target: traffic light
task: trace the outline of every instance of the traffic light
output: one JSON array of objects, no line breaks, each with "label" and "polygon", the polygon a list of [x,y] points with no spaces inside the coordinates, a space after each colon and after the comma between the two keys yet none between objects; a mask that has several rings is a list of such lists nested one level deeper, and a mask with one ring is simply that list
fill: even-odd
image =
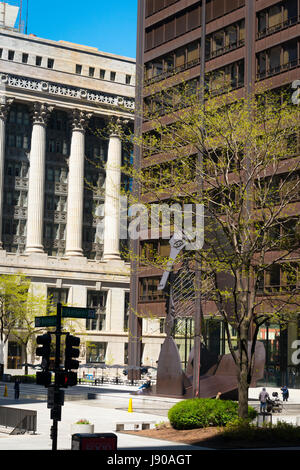
[{"label": "traffic light", "polygon": [[55,384],[63,388],[67,388],[68,386],[72,386],[77,385],[77,374],[76,372],[66,371],[60,371],[55,374]]},{"label": "traffic light", "polygon": [[42,356],[42,361],[41,365],[44,371],[48,370],[50,363],[51,343],[51,334],[48,332],[45,334],[37,337],[36,341],[40,346],[36,348],[36,355],[38,356]]},{"label": "traffic light", "polygon": [[73,369],[78,369],[79,365],[79,361],[72,359],[74,358],[78,358],[80,352],[78,348],[80,344],[80,338],[73,336],[68,333],[66,336],[65,358],[65,367],[66,371]]}]

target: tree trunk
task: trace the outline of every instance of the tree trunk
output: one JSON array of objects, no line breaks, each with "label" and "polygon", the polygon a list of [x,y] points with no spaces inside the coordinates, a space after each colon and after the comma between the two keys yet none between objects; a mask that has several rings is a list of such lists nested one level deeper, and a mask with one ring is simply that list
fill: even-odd
[{"label": "tree trunk", "polygon": [[249,388],[247,376],[247,371],[244,366],[243,366],[239,373],[238,390],[238,413],[239,417],[243,419],[247,419],[248,417],[248,392]]},{"label": "tree trunk", "polygon": [[244,419],[248,419],[248,401],[249,379],[249,369],[248,346],[248,329],[247,325],[242,325],[240,332],[240,337],[238,343],[238,354],[239,358],[238,365],[239,370],[238,371],[238,414],[240,418]]}]

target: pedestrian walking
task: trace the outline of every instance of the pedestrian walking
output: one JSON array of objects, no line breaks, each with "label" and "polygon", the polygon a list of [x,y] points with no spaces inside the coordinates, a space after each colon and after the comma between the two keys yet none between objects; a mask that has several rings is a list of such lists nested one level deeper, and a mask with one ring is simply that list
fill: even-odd
[{"label": "pedestrian walking", "polygon": [[14,386],[15,398],[15,400],[18,400],[19,398],[20,390],[20,386],[19,379],[16,379]]},{"label": "pedestrian walking", "polygon": [[260,411],[261,413],[265,413],[267,404],[267,402],[270,398],[268,393],[265,388],[263,388],[259,395],[260,407]]},{"label": "pedestrian walking", "polygon": [[289,391],[287,387],[288,386],[284,386],[281,388],[283,399],[283,401],[288,401],[289,395]]}]

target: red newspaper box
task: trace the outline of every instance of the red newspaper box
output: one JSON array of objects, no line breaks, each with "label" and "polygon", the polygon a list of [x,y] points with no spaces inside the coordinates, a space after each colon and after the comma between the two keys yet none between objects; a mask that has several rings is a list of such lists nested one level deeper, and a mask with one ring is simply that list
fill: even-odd
[{"label": "red newspaper box", "polygon": [[77,433],[72,435],[72,445],[71,450],[101,450],[106,451],[117,450],[117,436],[112,433],[103,433],[85,434],[81,434]]}]

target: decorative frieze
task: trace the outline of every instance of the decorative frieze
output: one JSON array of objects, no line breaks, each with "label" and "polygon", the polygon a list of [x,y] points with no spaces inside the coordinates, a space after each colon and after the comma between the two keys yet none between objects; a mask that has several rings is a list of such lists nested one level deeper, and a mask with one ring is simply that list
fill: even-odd
[{"label": "decorative frieze", "polygon": [[0,76],[0,82],[4,83],[8,87],[12,87],[34,91],[42,93],[55,95],[77,99],[81,101],[87,101],[108,106],[119,107],[123,107],[127,109],[134,109],[134,100],[132,100],[122,96],[104,93],[98,91],[69,86],[56,83],[8,74],[2,73]]}]

